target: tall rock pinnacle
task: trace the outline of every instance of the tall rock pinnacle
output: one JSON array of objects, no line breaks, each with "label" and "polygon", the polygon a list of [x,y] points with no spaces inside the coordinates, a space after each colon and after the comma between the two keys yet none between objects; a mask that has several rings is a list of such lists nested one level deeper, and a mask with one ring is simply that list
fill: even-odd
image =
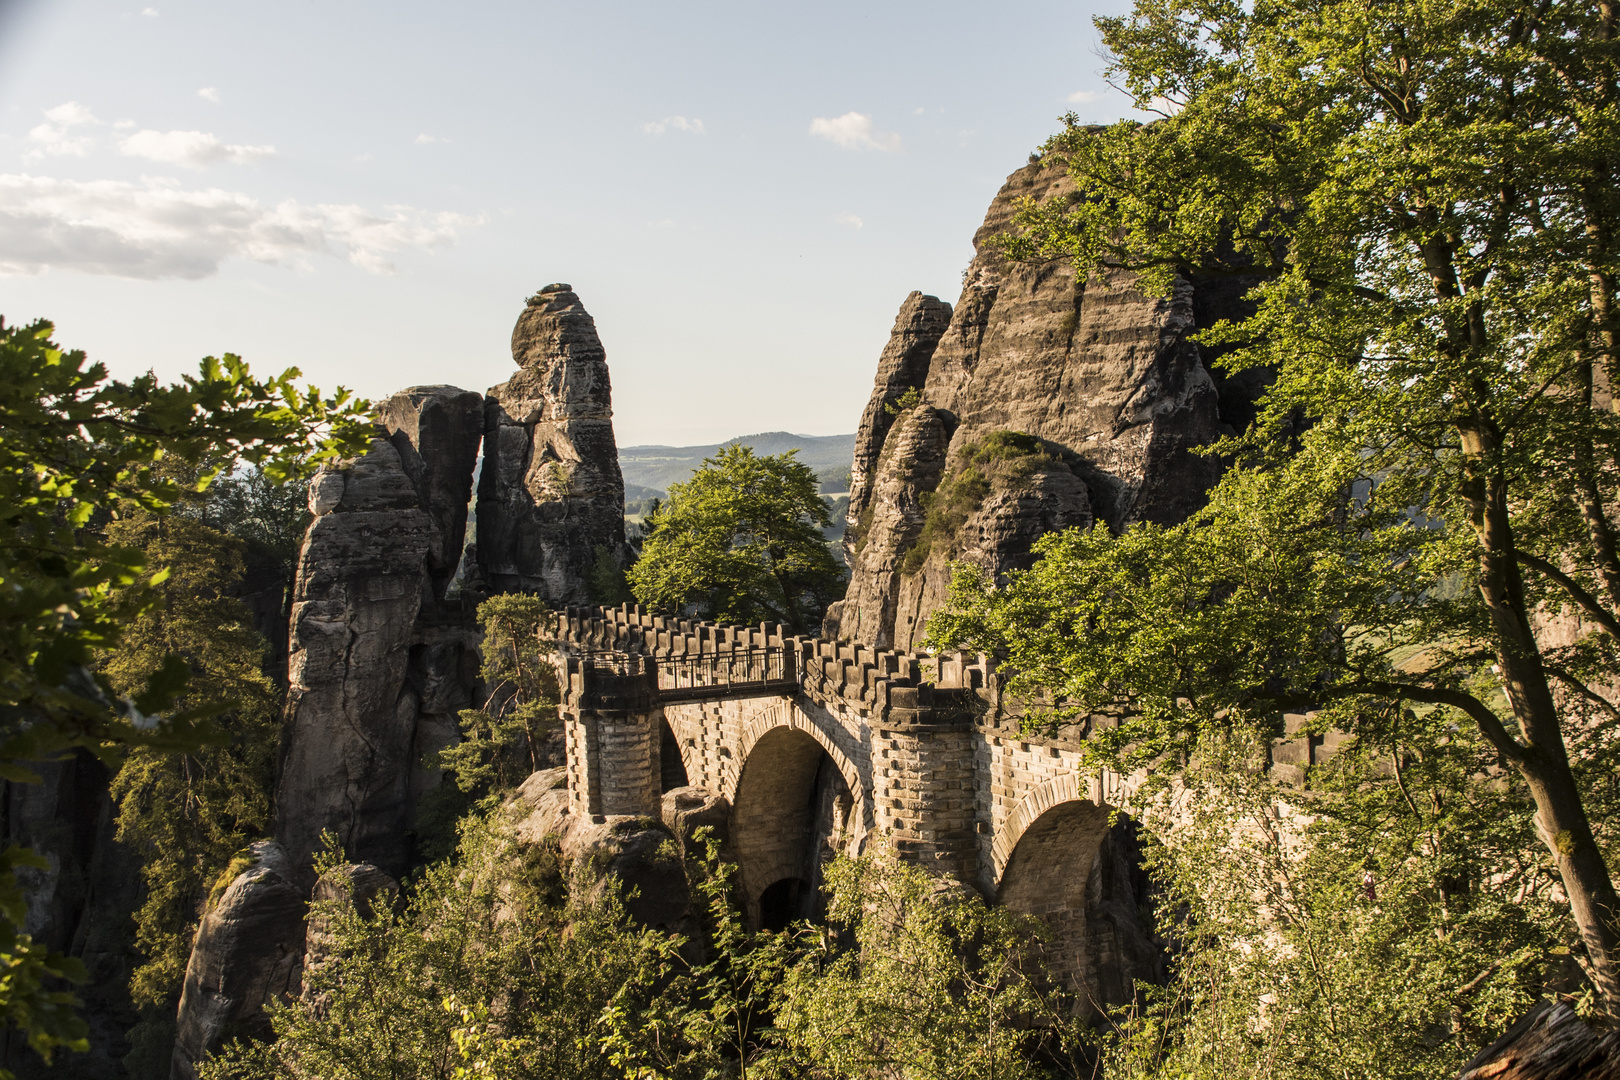
[{"label": "tall rock pinnacle", "polygon": [[557,603],[588,603],[590,572],[601,550],[622,566],[626,556],[623,522],[623,485],[612,426],[611,387],[605,355],[593,320],[569,285],[553,283],[529,299],[512,335],[512,351],[521,370],[506,382],[491,389],[486,400],[484,458],[478,493],[477,546],[479,563],[488,587],[495,592],[530,592]]}]

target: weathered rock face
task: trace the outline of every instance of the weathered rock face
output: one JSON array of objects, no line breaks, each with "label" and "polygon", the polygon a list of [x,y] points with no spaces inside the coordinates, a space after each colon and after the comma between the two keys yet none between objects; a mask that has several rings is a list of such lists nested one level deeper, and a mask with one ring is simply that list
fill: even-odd
[{"label": "weathered rock face", "polygon": [[514,794],[506,808],[513,836],[522,844],[539,845],[554,837],[564,858],[598,891],[610,880],[617,882],[627,913],[641,925],[695,938],[696,925],[678,842],[671,829],[649,818],[615,815],[598,820],[569,812],[565,767],[533,773]]},{"label": "weathered rock face", "polygon": [[508,381],[489,390],[485,416],[485,460],[479,484],[477,553],[484,580],[493,592],[525,591],[562,604],[588,602],[588,579],[600,547],[621,564],[626,558],[623,524],[623,484],[612,427],[611,388],[605,355],[592,320],[569,285],[550,285],[531,297],[513,332],[512,349],[521,370]]},{"label": "weathered rock face", "polygon": [[[1115,530],[1135,521],[1179,522],[1200,506],[1221,464],[1189,452],[1249,419],[1260,382],[1255,378],[1216,382],[1188,334],[1197,327],[1237,313],[1241,289],[1228,282],[1180,284],[1168,301],[1146,296],[1122,273],[1080,283],[1065,260],[1035,266],[1011,264],[988,244],[992,236],[1007,230],[1019,199],[1066,199],[1075,189],[1060,165],[1033,164],[1014,173],[996,196],[975,239],[976,252],[948,325],[927,358],[921,399],[931,406],[947,439],[944,469],[935,473],[933,439],[920,469],[900,447],[886,448],[907,425],[882,433],[878,423],[858,446],[855,470],[876,457],[868,496],[851,500],[851,534],[862,538],[844,603],[828,617],[827,633],[865,643],[904,649],[915,647],[948,584],[945,558],[905,559],[923,528],[916,510],[933,484],[947,483],[965,467],[964,452],[997,431],[1036,435],[1054,462],[997,486],[968,520],[955,553],[999,574],[1028,562],[1028,545],[1044,530],[1101,520]],[[885,352],[869,418],[890,381],[883,369],[903,367],[914,381],[928,335],[917,334],[903,366]],[[921,319],[914,294],[902,309],[902,320]]]},{"label": "weathered rock face", "polygon": [[255,863],[236,878],[204,917],[194,940],[178,1014],[171,1080],[196,1080],[196,1064],[232,1038],[268,1039],[272,1034],[264,1006],[274,1001],[290,999],[298,994],[304,939],[305,892],[296,882],[294,865],[280,845],[262,840],[249,848]]},{"label": "weathered rock face", "polygon": [[850,551],[851,580],[845,600],[832,605],[827,616],[827,636],[849,638],[882,647],[893,647],[899,594],[904,583],[901,568],[923,530],[926,513],[921,496],[936,489],[944,472],[949,438],[945,417],[929,405],[921,404],[904,412],[886,440],[874,468],[874,481],[863,499],[867,504],[845,535]]},{"label": "weathered rock face", "polygon": [[[374,865],[367,863],[356,864],[350,863],[331,868],[316,881],[311,894],[311,903],[334,902],[356,909],[362,917],[371,918],[378,910],[392,908],[399,895],[399,883]],[[327,917],[312,912],[305,924],[304,945],[301,970],[303,974],[302,997],[309,998],[309,976],[329,958],[334,950],[333,930]]]},{"label": "weathered rock face", "polygon": [[451,386],[438,385],[408,388],[393,395],[381,405],[378,415],[399,455],[404,472],[416,490],[419,507],[426,511],[434,527],[426,562],[435,600],[441,599],[460,562],[473,474],[483,436],[484,398],[479,394]]},{"label": "weathered rock face", "polygon": [[46,869],[22,868],[16,872],[27,906],[21,930],[52,951],[79,958],[88,968],[89,981],[74,989],[84,1004],[80,1012],[89,1025],[89,1052],[60,1057],[49,1068],[15,1031],[0,1037],[0,1067],[13,1071],[21,1080],[61,1075],[64,1067],[83,1080],[112,1080],[125,1075],[121,1059],[130,1051],[123,1035],[138,1018],[126,989],[136,959],[131,914],[140,903],[139,864],[132,851],[115,841],[115,808],[108,792],[110,774],[104,765],[81,750],[65,760],[30,764],[42,783],[0,782],[0,828],[6,842],[29,847],[46,859]]},{"label": "weathered rock face", "polygon": [[306,888],[314,882],[309,862],[324,829],[335,831],[349,854],[399,874],[405,867],[408,799],[420,695],[407,681],[415,624],[424,599],[427,558],[436,534],[392,442],[380,434],[363,457],[318,475],[311,485],[310,507],[316,518],[307,532],[295,586],[289,653],[289,695],[278,789],[278,833]]},{"label": "weathered rock face", "polygon": [[[926,381],[931,358],[951,319],[951,305],[914,290],[900,308],[889,341],[880,357],[872,395],[862,417],[857,434],[851,473],[849,519],[857,522],[869,505],[877,463],[896,417],[890,411],[909,390],[921,391]],[[846,530],[845,541],[846,561],[853,565],[853,538]]]}]

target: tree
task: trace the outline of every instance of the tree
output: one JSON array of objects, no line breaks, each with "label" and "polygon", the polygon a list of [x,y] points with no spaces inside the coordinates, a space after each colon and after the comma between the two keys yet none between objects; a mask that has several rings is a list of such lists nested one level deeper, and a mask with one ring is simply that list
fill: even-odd
[{"label": "tree", "polygon": [[164,1075],[168,1065],[167,1047],[200,907],[233,855],[269,828],[281,695],[262,667],[268,643],[252,628],[250,612],[230,593],[243,576],[243,543],[184,513],[158,514],[138,509],[106,527],[108,541],[140,551],[148,571],[165,575],[156,588],[160,603],[137,616],[123,631],[118,649],[103,654],[98,668],[118,694],[133,694],[170,655],[184,660],[190,676],[174,707],[214,712],[214,739],[176,752],[138,746],[126,756],[109,792],[118,808],[117,839],[139,853],[146,894],[136,916],[136,945],[146,959],[131,975],[130,993],[153,1029],[130,1039],[135,1045],[153,1044]]},{"label": "tree", "polygon": [[1569,988],[1559,963],[1574,935],[1531,826],[1529,798],[1522,784],[1502,784],[1487,774],[1494,753],[1482,737],[1436,710],[1393,731],[1389,741],[1364,737],[1312,771],[1310,786],[1279,786],[1266,778],[1267,742],[1262,732],[1213,733],[1201,740],[1186,772],[1133,800],[1156,893],[1159,934],[1177,945],[1173,977],[1165,987],[1144,988],[1145,1003],[1117,1012],[1103,1039],[1103,1074],[1114,1080],[1171,1076],[1214,1076],[1276,1080],[1450,1080],[1462,1063],[1526,1011],[1549,984]]},{"label": "tree", "polygon": [[780,1041],[797,1067],[787,1074],[826,1080],[934,1080],[1092,1076],[1068,1000],[1048,986],[1036,958],[1044,932],[1037,920],[986,903],[968,889],[943,881],[886,853],[837,860],[827,869],[828,919],[833,933],[788,971],[775,1009]]},{"label": "tree", "polygon": [[504,593],[481,602],[476,615],[482,633],[481,674],[488,696],[483,709],[461,711],[459,719],[464,741],[440,752],[439,765],[455,774],[457,784],[465,794],[504,794],[532,773],[548,766],[547,743],[560,726],[556,708],[561,699],[553,658],[556,617],[549,604],[537,596]]},{"label": "tree", "polygon": [[[170,655],[154,670],[133,675],[123,693],[94,668],[95,656],[118,649],[127,626],[160,604],[164,571],[149,572],[141,551],[99,535],[101,525],[136,511],[164,514],[181,498],[182,485],[155,468],[164,458],[229,467],[239,460],[259,465],[273,478],[286,479],[305,467],[364,446],[370,428],[358,421],[367,406],[340,390],[331,397],[295,386],[296,369],[261,382],[236,355],[202,360],[198,374],[166,387],[149,374],[127,382],[111,380],[105,368],[52,343],[49,322],[17,327],[0,323],[0,586],[0,777],[13,783],[40,783],[29,764],[84,750],[113,765],[132,746],[162,751],[189,749],[214,736],[206,720],[220,703],[177,705],[190,675],[186,662]],[[14,875],[17,866],[47,866],[38,854],[14,846],[0,855],[0,1014],[46,1059],[57,1047],[84,1047],[84,1024],[74,1015],[72,994],[48,986],[49,980],[83,978],[80,964],[42,949],[22,929],[27,903]],[[206,469],[196,485],[213,478]]]},{"label": "tree", "polygon": [[688,480],[671,486],[669,499],[648,515],[640,560],[627,572],[631,588],[640,603],[677,610],[694,610],[699,617],[739,623],[778,621],[800,630],[813,627],[842,586],[842,573],[820,531],[831,525],[828,507],[819,494],[817,475],[791,452],[756,457],[751,447],[726,446]]},{"label": "tree", "polygon": [[1474,725],[1533,800],[1538,833],[1565,889],[1594,984],[1611,1011],[1620,1011],[1620,906],[1589,807],[1593,778],[1614,765],[1598,728],[1620,717],[1620,565],[1615,539],[1617,421],[1610,404],[1620,371],[1614,302],[1620,102],[1616,102],[1615,6],[1608,0],[1462,0],[1369,6],[1357,0],[1141,0],[1130,17],[1098,20],[1118,79],[1162,120],[1089,131],[1070,121],[1046,149],[1079,183],[1079,199],[1023,208],[1015,257],[1072,257],[1081,273],[1138,272],[1141,286],[1164,294],[1193,272],[1255,274],[1255,316],[1203,336],[1231,348],[1222,364],[1277,372],[1255,427],[1215,448],[1235,461],[1203,512],[1182,527],[1054,536],[1040,544],[1041,562],[1001,591],[968,569],[957,576],[953,614],[934,618],[932,641],[1001,655],[1016,690],[1046,689],[1063,713],[1116,709],[1124,719],[1105,745],[1123,760],[1181,753],[1210,728],[1275,724],[1282,710],[1324,709],[1320,721],[1372,736],[1429,709]]}]

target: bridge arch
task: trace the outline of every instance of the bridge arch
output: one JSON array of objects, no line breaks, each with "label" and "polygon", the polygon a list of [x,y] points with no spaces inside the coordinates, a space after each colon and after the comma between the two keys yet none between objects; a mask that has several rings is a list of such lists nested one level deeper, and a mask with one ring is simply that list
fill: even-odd
[{"label": "bridge arch", "polygon": [[1018,803],[993,847],[996,901],[1011,910],[1041,918],[1052,934],[1044,949],[1043,966],[1066,989],[1075,994],[1082,1011],[1095,1014],[1132,1000],[1136,981],[1163,982],[1168,958],[1153,931],[1149,883],[1142,869],[1135,824],[1127,818],[1113,819],[1113,809],[1085,797],[1080,778],[1072,774],[1043,782]]},{"label": "bridge arch", "polygon": [[752,923],[776,930],[793,919],[813,916],[818,904],[822,864],[831,851],[857,851],[865,830],[866,803],[859,772],[833,738],[791,702],[767,710],[743,723],[737,753],[738,767],[730,780],[731,844],[739,866],[740,888],[746,913]]}]

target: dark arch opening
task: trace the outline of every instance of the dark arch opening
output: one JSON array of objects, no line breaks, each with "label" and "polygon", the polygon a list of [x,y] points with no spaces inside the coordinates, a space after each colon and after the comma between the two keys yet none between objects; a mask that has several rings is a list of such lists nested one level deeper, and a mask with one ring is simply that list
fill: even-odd
[{"label": "dark arch opening", "polygon": [[688,786],[690,782],[686,771],[678,740],[667,720],[661,723],[660,746],[660,793],[666,793],[676,788]]},{"label": "dark arch opening", "polygon": [[761,930],[776,932],[784,930],[793,922],[811,918],[815,913],[815,892],[810,882],[798,877],[782,878],[765,888],[759,899],[759,921]]},{"label": "dark arch opening", "polygon": [[997,891],[997,900],[1009,909],[1041,918],[1053,933],[1042,950],[1045,969],[1065,989],[1076,995],[1080,1009],[1092,1013],[1132,1001],[1137,980],[1163,984],[1169,961],[1162,942],[1153,933],[1151,884],[1143,868],[1136,823],[1123,815],[1111,826],[1109,809],[1083,800],[1052,806],[1025,830],[1007,863]]},{"label": "dark arch opening", "polygon": [[739,886],[748,920],[756,927],[766,927],[767,910],[779,929],[798,919],[818,920],[824,915],[820,891],[823,866],[846,845],[851,831],[854,801],[834,761],[814,738],[802,731],[781,726],[766,733],[753,747],[743,765],[731,814],[731,843],[739,869]]}]

